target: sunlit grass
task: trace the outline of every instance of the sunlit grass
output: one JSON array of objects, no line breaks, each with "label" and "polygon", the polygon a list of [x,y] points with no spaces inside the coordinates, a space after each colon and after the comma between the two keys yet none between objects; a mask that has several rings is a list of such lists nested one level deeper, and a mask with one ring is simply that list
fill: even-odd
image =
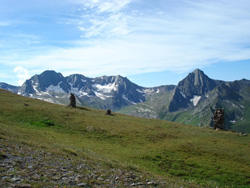
[{"label": "sunlit grass", "polygon": [[[63,106],[47,103],[34,99],[30,99],[12,94],[6,91],[0,90],[0,136],[7,139],[25,143],[35,147],[42,147],[55,152],[76,156],[84,156],[94,160],[101,160],[127,168],[137,169],[158,176],[171,178],[178,182],[182,182],[180,179],[206,186],[233,186],[242,187],[250,185],[250,140],[248,135],[244,137],[236,133],[221,131],[217,132],[208,128],[193,127],[161,120],[157,120],[136,118],[114,113],[112,116],[105,115],[104,111],[90,109],[88,108],[70,108]],[[26,107],[24,103],[30,104]]]}]

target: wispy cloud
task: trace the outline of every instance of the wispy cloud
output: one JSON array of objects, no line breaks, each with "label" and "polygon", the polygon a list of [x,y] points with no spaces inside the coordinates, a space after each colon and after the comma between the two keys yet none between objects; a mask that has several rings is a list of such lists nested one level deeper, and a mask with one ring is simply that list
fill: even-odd
[{"label": "wispy cloud", "polygon": [[110,0],[106,1],[100,0],[94,0],[91,2],[86,3],[80,11],[81,19],[78,23],[78,28],[83,32],[82,36],[83,38],[100,37],[112,37],[116,36],[125,35],[130,32],[129,25],[132,19],[131,15],[124,12],[129,4],[130,4],[131,0],[122,0],[124,1],[116,0]]},{"label": "wispy cloud", "polygon": [[17,74],[18,80],[18,85],[22,85],[26,79],[30,78],[30,77],[28,72],[29,71],[24,68],[20,66],[18,66],[14,68],[14,72]]},{"label": "wispy cloud", "polygon": [[[130,75],[168,70],[171,70],[180,72],[203,67],[215,63],[244,60],[245,59],[250,59],[250,33],[249,29],[250,23],[250,3],[244,0],[234,1],[210,1],[196,0],[198,1],[186,0],[175,1],[165,0],[148,1],[138,0],[126,0],[122,1],[118,0],[78,0],[66,0],[74,4],[74,8],[69,11],[70,16],[64,17],[66,26],[71,28],[75,33],[79,34],[79,39],[67,40],[71,47],[59,46],[52,46],[47,50],[37,51],[32,54],[27,53],[26,58],[10,60],[7,62],[15,66],[22,66],[29,70],[42,69],[54,69],[65,74],[73,73],[77,72],[89,76],[109,75],[114,74]],[[69,34],[64,33],[66,37]]]},{"label": "wispy cloud", "polygon": [[98,1],[94,0],[93,2],[97,4],[98,11],[101,12],[109,12],[114,13],[119,12],[132,1],[130,0],[122,0],[124,1],[116,0],[102,1]]}]

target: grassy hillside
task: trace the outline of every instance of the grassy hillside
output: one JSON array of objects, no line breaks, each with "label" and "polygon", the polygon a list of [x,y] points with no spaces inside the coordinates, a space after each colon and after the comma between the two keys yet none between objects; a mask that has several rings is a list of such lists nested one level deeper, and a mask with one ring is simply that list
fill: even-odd
[{"label": "grassy hillside", "polygon": [[125,107],[118,111],[118,112],[123,114],[130,115],[138,117],[147,118],[154,118],[163,119],[166,114],[167,109],[165,109],[169,106],[171,95],[173,95],[173,90],[169,90],[171,91],[164,91],[161,93],[152,93],[147,96],[146,97],[146,102],[140,103],[130,106]]},{"label": "grassy hillside", "polygon": [[135,170],[155,176],[163,178],[167,178],[169,182],[175,182],[176,186],[193,187],[199,186],[210,187],[214,187],[218,186],[225,187],[250,187],[250,137],[224,131],[216,131],[206,128],[193,127],[176,123],[168,122],[161,120],[146,119],[131,117],[119,114],[114,114],[108,117],[103,111],[86,108],[70,108],[20,96],[11,93],[4,90],[0,90],[0,137],[13,142],[28,144],[29,146],[37,149],[41,148],[59,153],[70,153],[78,157],[84,156],[94,161],[103,161],[123,168]]}]

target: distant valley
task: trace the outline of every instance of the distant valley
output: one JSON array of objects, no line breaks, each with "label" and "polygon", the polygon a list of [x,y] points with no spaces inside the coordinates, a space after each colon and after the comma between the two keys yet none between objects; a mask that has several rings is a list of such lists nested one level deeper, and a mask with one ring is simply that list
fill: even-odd
[{"label": "distant valley", "polygon": [[13,86],[6,83],[0,83],[0,88],[5,89],[23,96],[44,100],[48,102],[65,105],[69,103],[69,97],[70,93],[74,93],[77,98],[77,105],[90,107],[105,110],[110,109],[117,112],[129,115],[146,118],[154,118],[167,120],[198,126],[211,126],[211,121],[215,108],[226,108],[226,128],[244,132],[250,132],[250,81],[245,79],[237,81],[231,82],[216,80],[209,78],[203,71],[196,69],[188,75],[176,85],[167,85],[156,87],[148,88],[137,85],[125,77],[119,76],[105,76],[94,78],[89,78],[79,74],[75,74],[65,77],[60,73],[53,71],[45,71],[39,75],[35,75],[29,79],[25,81],[21,87]]}]

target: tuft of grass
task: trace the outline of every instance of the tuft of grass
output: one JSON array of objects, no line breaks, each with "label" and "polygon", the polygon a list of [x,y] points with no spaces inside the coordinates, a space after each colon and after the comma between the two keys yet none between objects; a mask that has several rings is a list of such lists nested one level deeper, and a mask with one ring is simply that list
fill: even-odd
[{"label": "tuft of grass", "polygon": [[35,126],[42,127],[46,127],[55,126],[55,123],[51,120],[47,118],[45,118],[39,121],[36,121],[30,122],[30,124]]},{"label": "tuft of grass", "polygon": [[73,149],[69,148],[62,148],[62,151],[66,153],[67,154],[74,155],[72,156],[77,156],[76,150],[75,152]]}]

